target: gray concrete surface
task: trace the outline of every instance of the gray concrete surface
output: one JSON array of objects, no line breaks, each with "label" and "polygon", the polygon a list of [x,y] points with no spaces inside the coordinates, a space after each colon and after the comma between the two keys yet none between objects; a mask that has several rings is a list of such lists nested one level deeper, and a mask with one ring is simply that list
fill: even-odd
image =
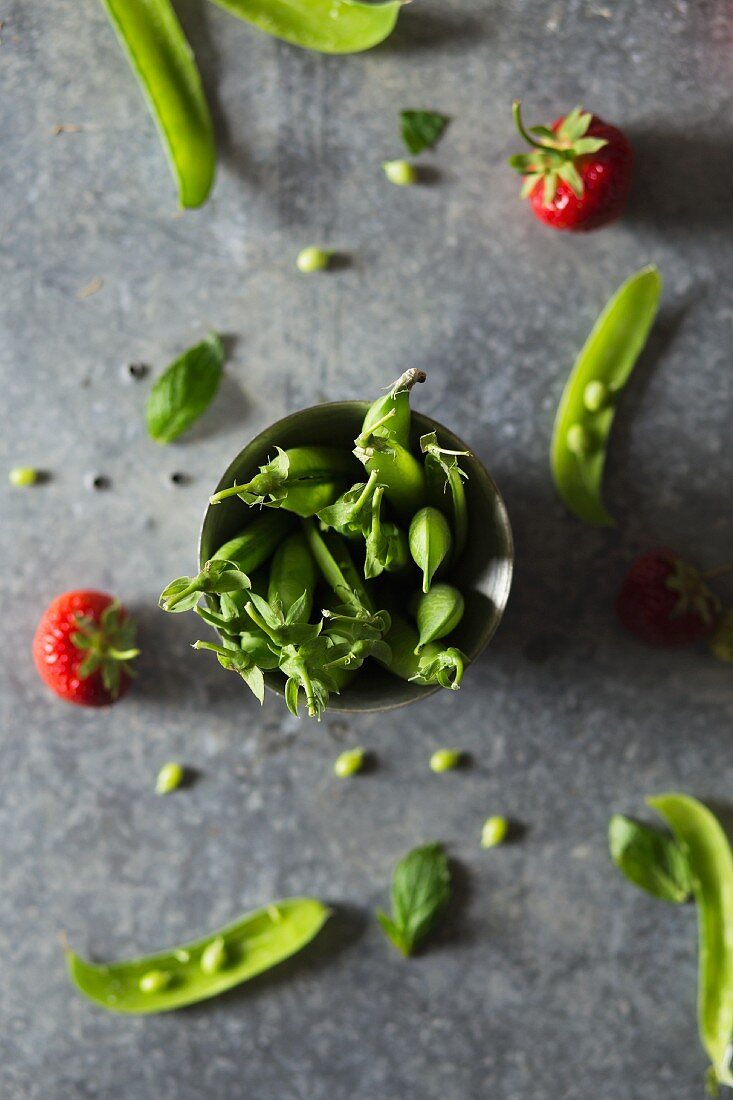
[{"label": "gray concrete surface", "polygon": [[[705,1058],[695,1033],[695,912],[657,904],[631,889],[608,864],[604,831],[612,810],[640,812],[644,794],[672,787],[731,801],[733,674],[704,655],[648,653],[619,632],[609,606],[626,561],[640,548],[666,543],[709,565],[731,557],[731,114],[731,17],[724,0],[417,2],[409,6],[392,41],[364,57],[311,56],[261,35],[204,2],[180,4],[216,114],[222,158],[215,194],[205,210],[180,216],[152,125],[100,7],[62,0],[49,5],[3,0],[0,246],[1,469],[29,462],[52,472],[50,483],[22,493],[0,481],[4,655],[0,670],[0,959],[0,1094],[4,1100],[232,1100],[687,1100],[702,1095]],[[189,648],[196,626],[155,609],[162,583],[193,566],[198,523],[209,489],[242,442],[282,413],[322,399],[369,395],[410,364],[430,372],[417,401],[471,441],[504,490],[517,535],[517,579],[505,624],[461,692],[391,716],[296,723],[272,697],[261,712],[235,679]],[[311,949],[279,970],[211,1004],[157,1018],[115,1018],[80,999],[67,983],[57,934],[100,959],[148,950],[197,934],[264,900],[305,891],[331,900],[338,914]],[[551,419],[569,364],[607,294],[645,261],[658,262],[666,281],[662,319],[620,409],[607,486],[618,529],[591,531],[563,512],[547,476]],[[519,94],[537,122],[581,102],[628,129],[639,158],[631,209],[623,223],[582,240],[542,230],[522,204],[504,158],[515,149],[508,104]],[[134,692],[110,713],[84,713],[59,703],[40,686],[27,652],[38,613],[56,592],[80,584],[113,588],[139,616],[144,654]],[[142,416],[147,384],[124,381],[121,366],[138,358],[159,368],[210,326],[232,338],[224,392],[190,436],[165,451],[146,440]],[[442,838],[459,866],[455,905],[428,953],[407,964],[390,952],[372,918],[396,858],[414,843]],[[401,106],[434,107],[453,116],[429,186],[397,190],[381,179],[380,160],[400,153],[396,114]],[[350,255],[349,268],[304,280],[292,268],[298,248],[317,241]],[[378,753],[380,769],[349,784],[329,777],[336,751],[359,742]],[[484,816],[504,812],[525,824],[522,841],[487,854],[477,844]],[[162,800],[151,793],[159,764],[177,757],[201,773],[194,787]],[[445,742],[464,746],[475,762],[460,774],[432,777],[428,753]],[[111,477],[110,491],[93,494],[82,483],[89,472]],[[193,476],[187,488],[166,484],[174,469]],[[82,301],[79,290],[99,277],[103,288]],[[53,137],[57,123],[82,127]]]}]

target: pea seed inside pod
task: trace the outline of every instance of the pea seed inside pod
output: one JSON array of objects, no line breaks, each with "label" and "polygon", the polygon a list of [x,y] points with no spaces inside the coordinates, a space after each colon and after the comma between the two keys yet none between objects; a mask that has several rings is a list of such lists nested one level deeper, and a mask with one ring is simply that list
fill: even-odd
[{"label": "pea seed inside pod", "polygon": [[169,972],[157,969],[146,972],[140,979],[139,987],[142,992],[151,994],[159,992],[168,988],[172,981],[172,976]]},{"label": "pea seed inside pod", "polygon": [[426,644],[446,637],[457,627],[463,616],[465,604],[462,594],[452,585],[445,583],[439,583],[432,586],[429,592],[420,594],[416,602],[415,615],[419,632],[419,640],[414,652],[418,655]]},{"label": "pea seed inside pod", "polygon": [[409,534],[409,544],[411,555],[423,574],[423,593],[429,592],[433,577],[440,566],[449,557],[452,546],[452,535],[446,519],[439,510],[428,505],[416,513],[410,525]]},{"label": "pea seed inside pod", "polygon": [[227,954],[225,942],[223,936],[217,936],[205,947],[201,955],[200,963],[200,967],[203,973],[210,975],[217,973],[223,969],[226,964],[227,958]]}]

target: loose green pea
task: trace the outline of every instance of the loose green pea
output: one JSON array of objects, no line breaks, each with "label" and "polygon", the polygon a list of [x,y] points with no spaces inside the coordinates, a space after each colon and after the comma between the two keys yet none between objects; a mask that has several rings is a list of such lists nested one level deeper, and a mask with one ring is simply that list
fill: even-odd
[{"label": "loose green pea", "polygon": [[140,978],[139,987],[142,992],[152,994],[160,992],[168,988],[172,979],[171,973],[157,969],[147,972]]},{"label": "loose green pea", "polygon": [[184,777],[184,771],[181,765],[176,762],[169,762],[162,766],[158,774],[156,781],[155,790],[156,794],[163,795],[171,792],[179,787]]},{"label": "loose green pea", "polygon": [[200,968],[204,974],[211,975],[218,972],[223,969],[226,964],[227,956],[225,942],[223,936],[217,936],[204,949],[201,955],[200,964]]},{"label": "loose green pea", "polygon": [[417,179],[417,170],[412,164],[404,160],[383,161],[382,167],[386,177],[391,183],[400,186],[407,186],[416,183]]},{"label": "loose green pea", "polygon": [[347,778],[357,773],[362,769],[364,762],[364,750],[360,747],[351,750],[347,750],[340,754],[334,763],[333,769],[336,776],[340,778]]},{"label": "loose green pea", "polygon": [[301,273],[306,274],[324,270],[328,267],[332,252],[325,251],[315,246],[309,246],[300,251],[296,259],[296,265]]},{"label": "loose green pea", "polygon": [[501,844],[505,839],[508,832],[509,824],[506,818],[499,816],[491,816],[484,822],[481,835],[481,847],[488,849]]},{"label": "loose green pea", "polygon": [[18,488],[31,486],[36,483],[38,476],[38,471],[30,467],[17,467],[10,470],[8,477],[10,484]]},{"label": "loose green pea", "polygon": [[459,765],[462,755],[461,750],[453,748],[436,750],[432,755],[429,764],[430,768],[434,773],[439,774],[455,768]]}]

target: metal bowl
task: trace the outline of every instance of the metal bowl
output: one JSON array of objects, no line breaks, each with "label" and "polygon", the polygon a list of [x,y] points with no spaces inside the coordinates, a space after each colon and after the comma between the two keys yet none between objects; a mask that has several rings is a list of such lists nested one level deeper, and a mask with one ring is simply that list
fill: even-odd
[{"label": "metal bowl", "polygon": [[[474,661],[494,635],[508,601],[513,569],[513,541],[507,510],[497,487],[484,466],[472,455],[459,461],[469,477],[465,483],[470,523],[469,541],[458,563],[444,578],[455,583],[465,596],[465,615],[449,641]],[[304,409],[273,423],[244,447],[224,472],[214,491],[248,481],[273,454],[276,445],[285,449],[298,445],[331,445],[352,449],[369,403],[349,401],[322,404]],[[436,686],[426,687],[400,680],[371,662],[366,663],[341,695],[332,695],[328,710],[347,712],[363,712],[387,710],[422,700],[440,689]],[[240,533],[255,513],[238,498],[233,497],[205,511],[199,542],[199,558],[201,567],[223,543]],[[419,450],[419,436],[434,430],[442,447],[463,451],[471,450],[458,436],[432,419],[412,411],[413,450]],[[282,696],[285,682],[277,670],[264,673],[267,687]],[[355,481],[359,479],[359,469],[355,466]]]}]

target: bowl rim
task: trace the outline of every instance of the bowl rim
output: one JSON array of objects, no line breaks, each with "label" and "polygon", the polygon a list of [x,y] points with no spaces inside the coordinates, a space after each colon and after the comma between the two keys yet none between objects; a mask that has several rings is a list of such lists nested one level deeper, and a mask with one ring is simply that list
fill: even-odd
[{"label": "bowl rim", "polygon": [[[483,653],[493,638],[504,616],[512,586],[515,561],[515,548],[512,528],[506,503],[493,477],[475,451],[450,429],[429,415],[413,409],[411,415],[425,423],[428,431],[434,431],[449,438],[455,449],[467,451],[488,485],[496,507],[495,521],[498,520],[506,546],[506,552],[503,558],[505,576],[503,600],[491,625],[481,640],[481,644],[470,659],[470,665],[474,664]],[[233,476],[231,472],[239,463],[244,452],[258,445],[263,436],[270,437],[273,431],[301,416],[327,409],[366,412],[370,404],[367,400],[347,399],[340,401],[323,402],[301,408],[285,415],[267,425],[247,442],[232,459],[219,479],[212,495],[224,488]],[[379,713],[403,708],[422,701],[441,690],[440,685],[424,685],[421,695],[393,702],[379,703],[372,707],[348,707],[345,696],[337,695],[327,710],[336,713]],[[199,528],[197,548],[198,567],[202,569],[202,542],[207,518],[213,506],[208,499]],[[284,688],[266,682],[266,690],[284,698]]]}]

